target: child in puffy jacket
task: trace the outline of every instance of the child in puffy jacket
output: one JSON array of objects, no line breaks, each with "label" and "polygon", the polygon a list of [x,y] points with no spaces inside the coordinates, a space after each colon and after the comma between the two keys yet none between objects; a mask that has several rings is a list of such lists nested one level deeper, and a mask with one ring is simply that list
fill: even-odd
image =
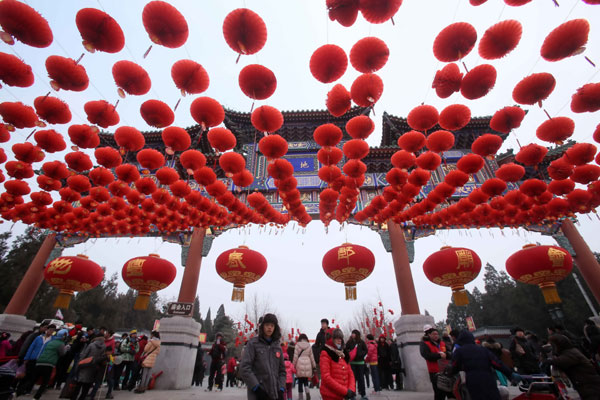
[{"label": "child in puffy jacket", "polygon": [[286,383],[285,400],[292,400],[292,393],[294,377],[294,374],[296,374],[296,370],[294,365],[289,359],[289,355],[286,353],[284,353],[285,366],[286,370]]}]

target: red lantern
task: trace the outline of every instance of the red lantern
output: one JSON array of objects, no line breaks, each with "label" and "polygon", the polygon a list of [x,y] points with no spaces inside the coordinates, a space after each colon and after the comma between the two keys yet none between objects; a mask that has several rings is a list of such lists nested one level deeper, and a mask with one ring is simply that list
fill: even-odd
[{"label": "red lantern", "polygon": [[161,258],[156,254],[151,254],[147,256],[138,257],[131,259],[124,264],[122,271],[122,276],[126,284],[133,289],[138,291],[138,295],[134,306],[134,310],[146,310],[149,304],[151,293],[165,288],[172,283],[175,278],[177,271],[175,266],[167,260]]},{"label": "red lantern", "polygon": [[427,258],[423,264],[424,272],[428,279],[434,283],[443,286],[451,287],[455,304],[460,306],[468,304],[468,298],[464,285],[475,279],[481,270],[481,261],[478,255],[472,250],[465,248],[444,247],[439,251],[434,253]]},{"label": "red lantern", "polygon": [[263,48],[267,39],[267,29],[265,24],[261,17],[252,10],[245,8],[239,8],[229,13],[226,17],[223,23],[223,32],[225,40],[232,50],[240,54],[247,54],[245,55],[255,54]]},{"label": "red lantern", "polygon": [[375,258],[372,252],[365,247],[349,243],[345,243],[340,246],[334,248],[330,250],[324,255],[322,263],[323,269],[327,276],[335,281],[345,283],[346,300],[356,300],[357,296],[356,283],[365,279],[372,273],[375,263]]},{"label": "red lantern", "polygon": [[71,121],[72,116],[68,105],[59,99],[51,96],[39,96],[34,101],[34,105],[36,112],[40,118],[51,124],[65,124]]},{"label": "red lantern", "polygon": [[426,131],[434,127],[438,122],[439,114],[436,108],[430,105],[421,105],[412,109],[409,113],[407,117],[407,122],[410,127],[415,130],[422,131]]},{"label": "red lantern", "polygon": [[547,304],[553,304],[560,303],[561,300],[557,292],[555,283],[565,278],[571,272],[573,265],[573,261],[569,252],[562,248],[555,246],[539,246],[530,244],[523,247],[523,249],[515,253],[508,258],[506,262],[506,268],[509,275],[519,282],[538,285],[541,289]]},{"label": "red lantern", "polygon": [[513,106],[508,106],[510,107],[505,107],[497,111],[492,117],[490,121],[490,128],[496,131],[503,133],[509,133],[511,130],[519,127],[525,116],[525,111],[519,107]]},{"label": "red lantern", "polygon": [[342,77],[347,69],[348,59],[344,50],[339,46],[332,44],[326,44],[315,50],[311,57],[309,65],[310,70],[314,78],[323,83],[330,83],[335,81]]},{"label": "red lantern", "polygon": [[117,53],[123,49],[125,42],[123,31],[117,22],[108,14],[100,10],[92,8],[85,8],[78,11],[76,18],[76,24],[83,40],[83,46],[89,51],[93,53],[97,50],[109,53]]},{"label": "red lantern", "polygon": [[203,130],[212,127],[216,126],[222,123],[225,117],[225,113],[223,108],[219,102],[209,97],[197,97],[192,103],[190,107],[190,112],[194,120],[201,125]]},{"label": "red lantern", "polygon": [[383,67],[387,62],[389,55],[389,50],[385,42],[378,38],[374,37],[365,37],[353,45],[350,54],[350,61],[353,67],[358,71],[362,73],[370,73],[375,72]]},{"label": "red lantern", "polygon": [[350,92],[341,84],[337,84],[327,93],[326,107],[332,116],[339,117],[345,114],[351,107],[351,99]]},{"label": "red lantern", "polygon": [[517,20],[506,20],[498,23],[487,29],[479,43],[479,53],[482,58],[489,59],[498,59],[505,56],[516,48],[521,38],[522,32],[522,26]]},{"label": "red lantern", "polygon": [[182,14],[174,7],[167,2],[155,0],[148,3],[144,8],[142,14],[143,24],[152,42],[170,48],[177,48],[182,46],[187,40],[189,34],[187,22]]},{"label": "red lantern", "polygon": [[223,279],[234,284],[232,295],[232,301],[240,302],[244,302],[244,291],[245,285],[255,282],[261,278],[265,273],[267,269],[267,262],[264,256],[260,253],[250,249],[246,246],[238,246],[237,248],[231,249],[224,252],[216,259],[216,271]]},{"label": "red lantern", "polygon": [[552,74],[548,73],[535,73],[522,79],[514,88],[512,94],[513,98],[517,103],[531,105],[538,103],[540,106],[542,101],[546,99],[553,91],[556,85],[556,81]]},{"label": "red lantern", "polygon": [[34,77],[31,66],[30,66],[14,55],[0,52],[0,79],[6,84],[10,86],[25,87],[31,86],[34,82]]},{"label": "red lantern", "polygon": [[207,72],[201,65],[192,60],[184,59],[174,63],[171,69],[171,76],[177,88],[180,89],[183,96],[187,93],[192,94],[198,94],[203,92],[208,88],[210,80]]},{"label": "red lantern", "polygon": [[131,95],[144,95],[151,89],[151,80],[146,70],[136,63],[126,60],[122,60],[115,63],[112,68],[112,74],[115,82],[118,87],[118,92],[120,97],[125,97],[124,91],[125,92]]},{"label": "red lantern", "polygon": [[175,118],[174,113],[167,104],[159,100],[152,99],[144,102],[140,108],[140,113],[142,117],[148,125],[158,128],[163,128],[172,124]]},{"label": "red lantern", "polygon": [[496,69],[491,65],[485,63],[474,68],[467,73],[462,80],[460,89],[463,96],[471,101],[482,97],[486,95],[491,91],[495,84],[497,75]]},{"label": "red lantern", "polygon": [[74,293],[89,290],[97,286],[102,280],[104,276],[104,271],[99,265],[89,259],[84,255],[78,255],[76,256],[67,256],[59,257],[51,261],[44,270],[44,279],[52,286],[60,290],[60,292],[54,303],[54,308],[68,308]]},{"label": "red lantern", "polygon": [[433,45],[433,51],[435,56],[439,61],[446,62],[452,62],[457,61],[468,55],[473,48],[477,39],[477,33],[475,29],[471,24],[464,22],[458,22],[448,26],[441,31],[436,38]]},{"label": "red lantern", "polygon": [[364,107],[372,107],[379,99],[383,92],[383,81],[378,75],[371,73],[363,74],[355,79],[351,86],[351,99],[358,105]]},{"label": "red lantern", "polygon": [[461,84],[463,77],[463,73],[461,73],[459,68],[454,62],[446,65],[443,69],[437,71],[432,84],[432,88],[436,89],[436,94],[441,98],[446,98],[460,90]]},{"label": "red lantern", "polygon": [[264,100],[270,97],[275,92],[277,85],[277,80],[274,73],[270,69],[258,64],[252,64],[243,68],[240,72],[238,79],[240,88],[245,95],[254,100]]},{"label": "red lantern", "polygon": [[571,56],[578,54],[584,50],[587,42],[590,29],[589,22],[585,19],[575,19],[566,22],[554,29],[545,39],[540,52],[542,57],[548,61],[558,61]]},{"label": "red lantern", "polygon": [[48,74],[51,80],[50,85],[55,90],[64,89],[62,90],[83,91],[89,86],[89,80],[85,68],[72,59],[54,55],[47,58],[45,64]]},{"label": "red lantern", "polygon": [[53,41],[53,35],[50,27],[47,21],[34,9],[28,5],[22,2],[14,0],[8,0],[0,3],[0,24],[5,32],[11,36],[2,38],[7,44],[14,44],[13,37],[23,43],[33,47],[42,48],[48,47]]},{"label": "red lantern", "polygon": [[110,126],[116,125],[120,122],[120,118],[115,108],[115,106],[104,100],[100,100],[96,101],[88,101],[84,106],[84,111],[86,112],[88,121],[93,124],[96,124],[106,129]]}]

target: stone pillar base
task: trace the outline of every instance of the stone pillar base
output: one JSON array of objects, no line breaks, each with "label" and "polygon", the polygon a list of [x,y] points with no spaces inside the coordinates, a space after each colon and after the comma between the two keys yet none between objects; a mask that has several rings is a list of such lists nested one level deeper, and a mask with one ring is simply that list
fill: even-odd
[{"label": "stone pillar base", "polygon": [[30,320],[23,315],[7,314],[0,314],[0,331],[7,332],[11,334],[11,340],[17,340],[21,334],[34,328],[36,321]]},{"label": "stone pillar base", "polygon": [[196,355],[199,342],[200,324],[191,318],[187,317],[174,316],[160,319],[161,351],[152,372],[154,374],[162,370],[162,374],[156,381],[156,389],[185,389],[191,386]]},{"label": "stone pillar base", "polygon": [[397,340],[400,350],[403,366],[406,372],[406,376],[404,380],[404,386],[406,390],[421,392],[432,392],[432,388],[425,360],[420,354],[420,342],[424,334],[423,327],[427,324],[434,325],[434,318],[429,316],[409,314],[407,315],[402,315],[395,324],[395,331],[397,335]]}]

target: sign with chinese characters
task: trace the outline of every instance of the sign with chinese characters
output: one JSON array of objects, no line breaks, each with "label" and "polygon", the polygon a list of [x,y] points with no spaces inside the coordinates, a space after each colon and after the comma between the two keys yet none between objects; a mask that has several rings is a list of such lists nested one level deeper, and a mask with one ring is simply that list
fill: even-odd
[{"label": "sign with chinese characters", "polygon": [[65,258],[57,258],[50,263],[47,268],[47,272],[48,274],[52,273],[56,275],[64,275],[68,273],[71,269],[73,261],[69,259]]},{"label": "sign with chinese characters", "polygon": [[187,303],[173,302],[168,304],[167,314],[169,315],[186,316],[192,316],[193,310],[193,303]]},{"label": "sign with chinese characters", "polygon": [[473,319],[471,316],[467,316],[466,319],[467,327],[470,332],[472,332],[476,330],[476,327]]}]

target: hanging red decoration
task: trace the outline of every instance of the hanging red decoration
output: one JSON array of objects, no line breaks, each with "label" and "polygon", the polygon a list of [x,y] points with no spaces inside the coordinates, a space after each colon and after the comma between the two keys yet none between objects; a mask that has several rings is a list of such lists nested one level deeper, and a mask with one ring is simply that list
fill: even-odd
[{"label": "hanging red decoration", "polygon": [[29,194],[31,190],[27,182],[20,180],[9,180],[4,183],[4,185],[6,192],[13,196],[23,196]]},{"label": "hanging red decoration", "polygon": [[287,153],[288,149],[288,142],[279,135],[268,135],[260,140],[258,144],[260,152],[268,159],[274,159],[283,157]]},{"label": "hanging red decoration", "polygon": [[407,117],[407,122],[410,127],[415,130],[422,131],[426,131],[434,127],[438,122],[439,115],[437,109],[430,105],[421,105],[412,109],[409,113]]},{"label": "hanging red decoration", "polygon": [[253,11],[246,8],[239,8],[230,12],[226,17],[223,23],[223,33],[225,40],[231,49],[240,54],[248,55],[258,53],[264,46],[267,39],[267,29],[265,24],[261,17]]},{"label": "hanging red decoration", "polygon": [[97,167],[90,171],[89,176],[91,181],[97,186],[106,186],[114,181],[114,176],[110,170],[103,167]]},{"label": "hanging red decoration", "polygon": [[135,186],[137,190],[141,193],[145,195],[152,195],[157,189],[157,187],[155,183],[152,179],[152,178],[147,177],[145,178],[141,178],[135,181]]},{"label": "hanging red decoration", "polygon": [[191,193],[191,189],[187,182],[183,180],[177,180],[177,181],[170,185],[169,188],[170,189],[172,194],[176,197],[182,198],[190,194]]},{"label": "hanging red decoration", "polygon": [[453,170],[448,172],[444,180],[445,183],[455,188],[464,186],[469,180],[469,175],[459,170]]},{"label": "hanging red decoration", "polygon": [[45,152],[49,153],[53,153],[65,150],[66,148],[66,144],[62,135],[54,130],[40,130],[35,133],[34,138],[38,146],[42,148]]},{"label": "hanging red decoration", "polygon": [[322,263],[323,269],[326,275],[334,281],[344,283],[346,295],[346,300],[356,300],[357,296],[356,283],[365,279],[372,273],[375,265],[375,258],[372,252],[368,248],[350,243],[345,243],[330,250],[324,255]]},{"label": "hanging red decoration", "polygon": [[[67,183],[68,187],[75,192],[81,193],[89,191],[91,188],[91,184],[89,180],[86,176],[80,175],[73,175],[67,178]],[[70,200],[70,202],[77,201],[78,200]],[[62,197],[64,193],[60,193]],[[66,198],[62,200],[67,200]],[[63,190],[65,189],[61,189],[61,191]]]},{"label": "hanging red decoration", "polygon": [[513,106],[508,106],[510,107],[505,107],[497,111],[492,117],[490,121],[490,128],[498,132],[507,134],[513,129],[519,128],[525,116],[525,111],[519,107]]},{"label": "hanging red decoration", "polygon": [[577,183],[585,185],[597,180],[600,176],[600,167],[596,165],[590,164],[586,164],[575,167],[573,172],[571,176],[571,180]]},{"label": "hanging red decoration", "polygon": [[37,146],[34,146],[32,143],[26,142],[24,143],[17,143],[12,146],[12,150],[14,155],[17,160],[25,162],[30,164],[44,160],[45,155],[41,148]]},{"label": "hanging red decoration", "polygon": [[416,161],[416,157],[414,153],[403,150],[399,150],[393,154],[391,158],[391,162],[394,167],[406,170],[414,166]]},{"label": "hanging red decoration", "polygon": [[359,9],[364,18],[369,22],[375,24],[383,23],[392,18],[397,12],[402,4],[402,0],[359,0]]},{"label": "hanging red decoration", "polygon": [[416,160],[416,164],[421,168],[432,171],[438,168],[441,163],[441,157],[436,153],[431,151],[427,151],[418,156]]},{"label": "hanging red decoration", "polygon": [[294,169],[293,165],[289,161],[280,158],[275,160],[267,166],[267,170],[268,174],[274,179],[283,180],[293,175]]},{"label": "hanging red decoration", "polygon": [[190,107],[190,111],[193,119],[205,129],[216,126],[222,123],[225,117],[225,113],[223,108],[219,102],[209,97],[197,97],[192,103]]},{"label": "hanging red decoration", "polygon": [[165,143],[166,148],[165,152],[168,154],[172,154],[176,151],[182,151],[186,150],[190,147],[191,143],[191,139],[188,133],[185,129],[178,127],[172,126],[164,129],[161,135],[164,145]]},{"label": "hanging red decoration", "polygon": [[131,95],[144,95],[151,89],[151,80],[146,70],[136,63],[126,60],[122,60],[115,63],[112,68],[112,74],[115,82],[119,89],[120,98],[125,96],[124,92]]},{"label": "hanging red decoration", "polygon": [[348,134],[354,139],[365,139],[369,137],[375,128],[374,123],[372,119],[365,115],[360,115],[350,119],[346,124],[345,128]]},{"label": "hanging red decoration", "polygon": [[152,42],[170,48],[177,48],[182,46],[187,40],[189,32],[187,23],[184,17],[175,7],[164,1],[155,0],[146,4],[142,13],[142,19],[144,27]]},{"label": "hanging red decoration", "polygon": [[531,166],[539,164],[544,158],[548,151],[548,149],[542,146],[532,143],[528,145],[523,147],[515,156],[515,160],[527,166]]},{"label": "hanging red decoration", "polygon": [[461,83],[461,93],[466,99],[473,100],[483,97],[489,93],[495,85],[497,74],[496,70],[492,65],[486,64],[482,64],[469,71],[464,77]]},{"label": "hanging red decoration", "polygon": [[162,167],[157,171],[155,175],[161,185],[170,185],[177,181],[180,178],[179,175],[175,169],[168,167]]},{"label": "hanging red decoration", "polygon": [[546,191],[547,187],[546,182],[534,178],[530,178],[532,179],[528,179],[521,183],[519,190],[527,196],[532,197],[537,197]]},{"label": "hanging red decoration", "polygon": [[480,57],[490,60],[502,58],[515,49],[520,41],[522,34],[522,27],[521,23],[515,20],[506,20],[495,24],[487,29],[480,41],[478,49]]},{"label": "hanging red decoration", "polygon": [[222,279],[234,284],[232,295],[232,301],[240,302],[244,302],[244,290],[246,285],[257,281],[264,275],[267,269],[267,262],[264,256],[260,253],[250,249],[246,246],[238,246],[237,248],[231,249],[224,252],[217,257],[216,264],[216,271]]},{"label": "hanging red decoration", "polygon": [[175,118],[174,113],[167,104],[159,100],[152,99],[144,102],[140,108],[140,113],[145,122],[149,125],[158,128],[165,128],[173,123]]},{"label": "hanging red decoration", "polygon": [[[34,172],[31,164],[25,163],[21,161],[8,161],[5,165],[6,171],[9,176],[16,179],[26,179],[30,178],[34,176]],[[2,150],[2,157],[4,163],[7,159],[6,154]]]},{"label": "hanging red decoration", "polygon": [[238,173],[233,175],[232,180],[234,184],[235,185],[239,187],[246,187],[250,186],[253,182],[254,178],[251,172],[246,169],[245,169]]},{"label": "hanging red decoration", "polygon": [[254,100],[264,100],[270,97],[275,92],[277,85],[277,81],[273,72],[269,69],[261,65],[255,64],[251,64],[242,69],[239,75],[239,86],[244,94]]},{"label": "hanging red decoration", "polygon": [[145,310],[149,306],[151,293],[164,289],[172,283],[176,276],[177,271],[175,266],[167,260],[161,258],[156,254],[151,254],[148,256],[137,257],[127,261],[124,265],[122,271],[122,277],[126,284],[133,289],[138,291],[138,293],[134,307],[135,310]]},{"label": "hanging red decoration", "polygon": [[439,130],[430,134],[427,138],[426,145],[428,149],[435,152],[440,153],[450,150],[454,145],[455,139],[454,135],[450,132],[443,130]]},{"label": "hanging red decoration", "polygon": [[140,179],[140,174],[138,169],[136,165],[130,164],[123,164],[115,167],[115,174],[118,179],[129,184],[136,181]]},{"label": "hanging red decoration", "polygon": [[567,179],[572,173],[574,168],[572,163],[567,160],[565,155],[562,157],[557,159],[551,162],[547,169],[549,177],[556,180],[560,180]]},{"label": "hanging red decoration", "polygon": [[362,73],[372,73],[377,71],[382,68],[386,64],[389,57],[389,49],[383,40],[375,37],[366,37],[356,42],[351,49],[349,58],[352,65],[356,70]]},{"label": "hanging red decoration", "polygon": [[133,127],[125,126],[121,126],[115,130],[114,136],[116,144],[127,151],[136,151],[140,150],[144,147],[145,143],[145,138],[143,134],[137,129]]},{"label": "hanging red decoration", "polygon": [[235,135],[229,130],[225,128],[218,127],[210,130],[207,135],[207,138],[211,146],[215,149],[220,152],[224,152],[232,149],[236,146],[237,142]]},{"label": "hanging red decoration", "polygon": [[472,152],[481,156],[482,157],[487,157],[489,158],[495,155],[502,145],[503,141],[501,137],[497,135],[487,133],[482,135],[473,141],[471,148]]},{"label": "hanging red decoration", "polygon": [[552,180],[548,185],[548,191],[555,195],[560,196],[565,195],[571,192],[575,187],[575,182],[570,179],[563,179],[561,180]]},{"label": "hanging red decoration", "polygon": [[343,151],[348,159],[362,159],[368,155],[370,149],[368,143],[361,139],[352,139],[352,140],[345,142],[343,146]]},{"label": "hanging red decoration", "polygon": [[34,101],[34,105],[36,112],[40,118],[51,124],[64,124],[70,122],[72,117],[70,110],[67,104],[56,97],[48,96],[39,96]]},{"label": "hanging red decoration", "polygon": [[124,34],[119,24],[108,14],[100,10],[92,8],[85,8],[78,11],[75,22],[83,40],[83,45],[85,49],[93,53],[96,50],[109,53],[117,53],[123,49],[125,42]]},{"label": "hanging red decoration", "polygon": [[538,285],[542,291],[546,304],[556,304],[561,302],[555,283],[567,277],[571,271],[573,266],[573,261],[569,252],[562,248],[556,246],[526,245],[523,249],[515,253],[508,258],[506,262],[506,269],[508,274],[516,280],[523,283]]},{"label": "hanging red decoration", "polygon": [[539,125],[536,131],[536,136],[541,140],[553,143],[560,144],[565,140],[572,136],[575,128],[575,124],[573,120],[567,117],[556,117],[545,121]]},{"label": "hanging red decoration", "polygon": [[331,115],[335,117],[339,117],[345,114],[351,107],[351,95],[344,86],[340,84],[337,84],[328,92],[326,102],[326,106]]},{"label": "hanging red decoration", "polygon": [[404,150],[411,152],[416,152],[425,146],[426,142],[426,137],[421,132],[415,131],[410,131],[401,135],[398,139],[398,146]]},{"label": "hanging red decoration", "polygon": [[516,7],[524,5],[532,1],[533,0],[504,0],[505,4],[510,5],[508,6]]},{"label": "hanging red decoration", "polygon": [[507,188],[507,184],[502,180],[498,178],[490,178],[483,183],[480,188],[482,192],[490,197],[498,196],[504,192]]},{"label": "hanging red decoration", "polygon": [[174,63],[171,69],[171,76],[177,88],[181,90],[183,94],[199,94],[205,91],[209,86],[210,80],[207,72],[201,65],[192,60],[184,59]]},{"label": "hanging red decoration", "polygon": [[576,166],[583,165],[593,161],[597,150],[596,146],[590,143],[576,143],[571,147],[567,150],[563,156],[565,160]]},{"label": "hanging red decoration", "polygon": [[439,124],[443,129],[455,131],[461,129],[467,125],[471,119],[471,113],[470,109],[466,106],[461,104],[454,104],[448,106],[440,112],[438,120]]},{"label": "hanging red decoration", "polygon": [[475,29],[471,24],[464,22],[458,22],[450,25],[443,29],[436,37],[433,44],[433,51],[435,56],[439,61],[446,62],[452,62],[457,61],[468,55],[473,48],[477,39],[477,33]]},{"label": "hanging red decoration", "polygon": [[359,0],[326,0],[326,6],[328,10],[329,19],[332,21],[338,21],[341,25],[345,27],[349,27],[353,25],[357,18],[359,9]]},{"label": "hanging red decoration", "polygon": [[234,152],[228,152],[223,154],[219,158],[219,165],[226,174],[226,176],[230,177],[237,173],[241,172],[245,168],[246,164],[246,160],[241,154]]},{"label": "hanging red decoration", "polygon": [[164,157],[161,152],[154,149],[143,149],[138,152],[136,158],[138,162],[142,167],[147,169],[152,170],[162,167],[164,165],[165,161]]},{"label": "hanging red decoration", "polygon": [[6,85],[20,87],[30,87],[34,82],[34,77],[31,66],[28,65],[14,55],[0,52],[0,78]]},{"label": "hanging red decoration", "polygon": [[317,155],[317,159],[324,165],[336,165],[342,160],[343,156],[343,151],[336,147],[324,147],[318,151]]},{"label": "hanging red decoration", "polygon": [[512,94],[513,98],[517,103],[530,105],[539,104],[549,96],[554,90],[556,83],[555,79],[551,73],[535,73],[521,80],[515,87]]},{"label": "hanging red decoration", "polygon": [[352,84],[351,89],[351,99],[358,105],[364,107],[372,107],[379,99],[383,92],[383,82],[379,76],[371,73],[372,74],[363,74],[356,78]]},{"label": "hanging red decoration", "polygon": [[327,124],[323,124],[316,128],[313,134],[316,143],[322,147],[331,146],[335,146],[341,141],[343,134],[341,129],[333,124],[329,123]]},{"label": "hanging red decoration", "polygon": [[185,151],[180,155],[179,160],[183,167],[187,170],[190,175],[196,170],[205,166],[206,164],[206,157],[200,151],[191,149]]},{"label": "hanging red decoration", "polygon": [[18,129],[29,128],[35,127],[39,122],[38,117],[33,108],[20,102],[4,102],[0,104],[0,113],[5,123],[9,124]]},{"label": "hanging red decoration", "polygon": [[463,306],[469,304],[467,293],[464,286],[475,279],[478,275],[481,269],[481,260],[475,252],[467,248],[453,247],[445,246],[440,250],[430,255],[423,264],[423,269],[426,276],[429,280],[438,285],[452,288],[454,304],[458,306]]},{"label": "hanging red decoration", "polygon": [[314,51],[310,59],[309,66],[312,75],[319,81],[323,83],[330,83],[335,81],[342,77],[347,69],[348,61],[345,51],[339,46],[332,44],[326,44]]},{"label": "hanging red decoration", "polygon": [[525,174],[525,168],[520,165],[512,163],[508,163],[501,166],[495,173],[496,177],[506,182],[516,182],[520,180]]},{"label": "hanging red decoration", "polygon": [[584,51],[588,38],[590,27],[589,22],[585,19],[575,19],[563,23],[548,34],[543,43],[540,52],[542,57],[548,61],[558,61],[563,59],[580,53]]},{"label": "hanging red decoration", "polygon": [[279,110],[275,108],[270,106],[265,105],[255,109],[251,115],[251,122],[254,127],[259,131],[263,132],[272,133],[280,129],[283,124],[284,120],[283,116]]},{"label": "hanging red decoration", "polygon": [[457,167],[459,170],[468,174],[473,174],[477,172],[483,168],[485,161],[480,155],[471,153],[463,155],[457,162]]},{"label": "hanging red decoration", "polygon": [[70,139],[73,144],[81,148],[94,148],[98,146],[100,142],[100,139],[98,135],[98,128],[94,126],[91,126],[83,124],[77,124],[71,125],[68,129],[68,134]]},{"label": "hanging red decoration", "polygon": [[600,110],[600,83],[589,83],[577,89],[576,93],[572,96],[571,105],[571,110],[576,113],[589,112],[595,112]]},{"label": "hanging red decoration", "polygon": [[46,69],[51,80],[50,85],[55,90],[64,89],[62,90],[81,91],[88,89],[89,81],[85,68],[72,59],[54,55],[48,57],[45,63]]},{"label": "hanging red decoration", "polygon": [[116,125],[120,122],[120,118],[114,106],[104,100],[99,100],[97,101],[88,101],[84,106],[84,110],[87,114],[87,118],[90,123],[98,125],[106,129],[110,126]]},{"label": "hanging red decoration", "polygon": [[43,164],[42,166],[42,170],[45,175],[50,178],[58,180],[66,179],[71,173],[67,168],[65,164],[59,161],[51,161]]},{"label": "hanging red decoration", "polygon": [[432,88],[434,88],[439,98],[446,98],[450,96],[454,93],[460,90],[463,74],[455,63],[451,63],[446,65],[443,69],[437,71],[432,84]]},{"label": "hanging red decoration", "polygon": [[52,286],[60,290],[60,292],[54,303],[54,308],[58,308],[67,309],[75,292],[81,292],[89,290],[99,285],[104,277],[104,270],[96,263],[92,261],[85,255],[79,255],[75,256],[63,256],[55,259],[48,263],[44,270],[44,279]]},{"label": "hanging red decoration", "polygon": [[[53,34],[47,21],[33,8],[22,2],[14,0],[0,1],[0,25],[4,31],[1,39],[8,44],[14,44],[14,38],[29,46],[40,48],[48,47],[53,42]],[[7,38],[6,34],[10,35]]]},{"label": "hanging red decoration", "polygon": [[80,151],[75,151],[65,155],[65,160],[69,168],[77,172],[83,172],[91,169],[93,166],[92,162],[90,158],[87,154]]}]

